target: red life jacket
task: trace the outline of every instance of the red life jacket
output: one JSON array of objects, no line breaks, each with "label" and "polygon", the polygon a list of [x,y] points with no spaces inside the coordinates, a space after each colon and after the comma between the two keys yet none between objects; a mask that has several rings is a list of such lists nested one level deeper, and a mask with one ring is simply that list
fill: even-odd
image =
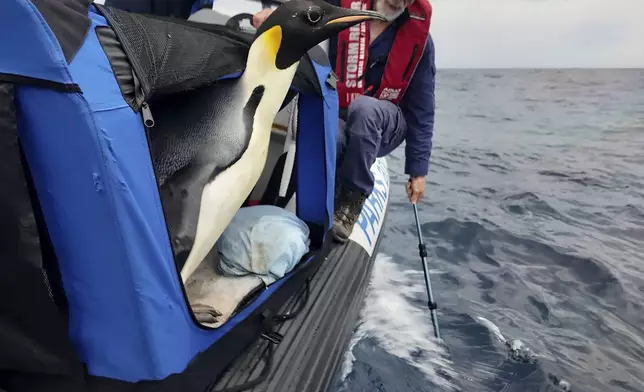
[{"label": "red life jacket", "polygon": [[[374,95],[375,98],[389,100],[395,104],[399,103],[405,92],[420,60],[428,38],[432,9],[431,5],[428,0],[417,0],[408,7],[410,18],[398,27],[391,50],[388,56],[380,86]],[[345,110],[356,96],[364,94],[366,89],[373,86],[365,86],[365,75],[368,65],[369,30],[368,23],[364,22],[339,32],[338,39],[335,72],[338,79],[336,85],[340,108]],[[340,6],[344,8],[371,10],[371,0],[341,0]]]}]

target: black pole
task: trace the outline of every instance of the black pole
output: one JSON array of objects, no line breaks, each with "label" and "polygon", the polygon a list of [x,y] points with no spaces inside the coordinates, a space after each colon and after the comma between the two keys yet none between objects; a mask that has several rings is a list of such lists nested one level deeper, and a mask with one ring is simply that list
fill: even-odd
[{"label": "black pole", "polygon": [[422,262],[426,287],[428,296],[428,306],[430,310],[432,322],[434,329],[434,334],[436,338],[440,340],[440,334],[437,315],[437,306],[433,296],[427,261],[427,253],[425,245],[422,238],[417,206],[416,204],[412,203],[416,224],[419,243],[419,253]]}]

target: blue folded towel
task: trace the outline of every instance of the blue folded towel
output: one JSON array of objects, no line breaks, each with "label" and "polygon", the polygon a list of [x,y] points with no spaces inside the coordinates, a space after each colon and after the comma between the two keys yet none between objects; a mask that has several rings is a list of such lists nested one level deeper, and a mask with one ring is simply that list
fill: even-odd
[{"label": "blue folded towel", "polygon": [[268,285],[282,277],[293,269],[309,249],[309,227],[294,214],[279,207],[267,205],[259,205],[240,209],[217,242],[217,249],[220,256],[220,270],[224,275],[237,276],[256,274]]}]

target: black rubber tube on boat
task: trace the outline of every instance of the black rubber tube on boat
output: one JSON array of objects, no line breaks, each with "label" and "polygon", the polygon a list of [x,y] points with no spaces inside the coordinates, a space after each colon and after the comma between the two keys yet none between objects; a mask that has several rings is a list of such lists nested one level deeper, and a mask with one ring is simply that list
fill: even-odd
[{"label": "black rubber tube on boat", "polygon": [[417,205],[412,203],[416,224],[419,243],[419,253],[422,262],[426,287],[428,298],[428,306],[430,310],[432,322],[434,329],[434,334],[436,338],[440,340],[440,335],[437,312],[437,305],[434,300],[427,262],[427,251],[422,237],[421,230],[420,221],[419,221]]}]

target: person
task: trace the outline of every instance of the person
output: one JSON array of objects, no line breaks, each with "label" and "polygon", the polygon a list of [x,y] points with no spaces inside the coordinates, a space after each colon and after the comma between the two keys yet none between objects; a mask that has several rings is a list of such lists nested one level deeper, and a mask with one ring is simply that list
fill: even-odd
[{"label": "person", "polygon": [[[344,31],[329,41],[328,56],[338,80],[337,89],[340,106],[340,122],[338,140],[338,157],[335,207],[333,223],[333,235],[336,242],[343,243],[347,241],[364,205],[374,186],[374,177],[370,170],[376,159],[388,155],[405,141],[405,174],[410,175],[405,187],[410,203],[416,203],[424,196],[431,152],[434,121],[435,58],[433,41],[430,32],[431,6],[427,0],[375,0],[372,9],[386,16],[388,22],[370,21]],[[333,4],[345,7],[359,6],[369,7],[370,0],[326,0]],[[256,28],[270,15],[272,9],[265,9],[253,15],[252,25]]]}]

